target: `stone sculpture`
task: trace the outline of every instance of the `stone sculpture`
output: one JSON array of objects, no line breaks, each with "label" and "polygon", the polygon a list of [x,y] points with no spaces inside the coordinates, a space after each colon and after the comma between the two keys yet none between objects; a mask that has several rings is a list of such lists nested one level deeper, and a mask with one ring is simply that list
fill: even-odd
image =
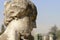
[{"label": "stone sculpture", "polygon": [[4,6],[5,4],[4,14],[5,18],[4,19],[4,23],[7,28],[6,29],[4,33],[0,36],[0,40],[34,40],[34,39],[30,37],[32,37],[31,32],[33,29],[34,28],[36,28],[36,24],[37,12],[36,6],[29,0],[12,0],[5,2]]}]

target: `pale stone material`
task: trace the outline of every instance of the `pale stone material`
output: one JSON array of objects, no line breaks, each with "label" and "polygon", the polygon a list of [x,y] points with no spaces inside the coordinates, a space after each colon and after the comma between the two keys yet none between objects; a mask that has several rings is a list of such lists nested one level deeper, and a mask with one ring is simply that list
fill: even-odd
[{"label": "pale stone material", "polygon": [[47,36],[45,34],[42,38],[42,40],[46,40]]},{"label": "pale stone material", "polygon": [[[4,14],[5,14],[5,20],[4,20],[4,23],[7,25],[10,21],[13,20],[14,17],[17,16],[18,17],[26,16],[27,15],[27,16],[30,16],[31,20],[35,22],[36,19],[36,16],[37,16],[37,11],[35,5],[33,3],[31,3],[31,1],[26,2],[26,1],[20,0],[24,2],[21,4],[20,2],[16,3],[15,2],[7,2],[5,5],[8,5],[5,7],[5,11]],[[12,6],[13,5],[13,6]],[[21,6],[22,5],[22,6]],[[34,24],[35,24],[35,23]]]},{"label": "pale stone material", "polygon": [[49,34],[49,40],[53,40],[53,35],[51,34]]},{"label": "pale stone material", "polygon": [[[36,6],[29,0],[10,0],[12,1],[8,1],[3,5],[5,5],[4,14],[5,18],[4,19],[4,23],[7,28],[6,29],[4,33],[0,36],[0,40],[22,40],[20,39],[25,40],[33,40],[31,36],[30,37],[31,33],[31,30],[32,32],[33,28],[36,28],[36,23],[37,11]],[[21,38],[22,37],[24,38]]]}]

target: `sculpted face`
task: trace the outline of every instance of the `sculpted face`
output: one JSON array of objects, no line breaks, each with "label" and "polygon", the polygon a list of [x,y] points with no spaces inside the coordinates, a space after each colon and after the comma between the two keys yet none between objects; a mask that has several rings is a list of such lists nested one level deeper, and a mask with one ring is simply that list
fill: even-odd
[{"label": "sculpted face", "polygon": [[35,5],[33,3],[29,2],[26,0],[12,0],[15,2],[7,2],[5,8],[5,20],[4,21],[5,25],[7,25],[13,20],[16,18],[20,19],[21,18],[25,16],[28,16],[32,22],[32,24],[36,26],[36,22],[35,22],[37,14],[37,11]]},{"label": "sculpted face", "polygon": [[29,20],[30,22],[29,17],[25,17],[17,20],[16,19],[11,21],[8,26],[9,27],[12,29],[12,27],[15,31],[16,30],[23,35],[24,34],[28,33],[29,34],[30,33],[32,28],[29,26],[31,26]]},{"label": "sculpted face", "polygon": [[[36,21],[37,12],[36,8],[34,4],[27,0],[12,0],[10,1],[5,3],[5,4],[4,17],[5,15],[4,23],[6,26],[7,27],[4,33],[5,34],[1,36],[3,36],[5,39],[4,35],[5,35],[8,36],[7,40],[18,40],[19,39],[20,40],[21,36],[20,35],[21,35],[25,36],[23,37],[28,36],[32,33],[31,32],[33,29],[34,28],[36,27],[36,23],[35,19]],[[27,38],[28,38],[29,37],[27,37]],[[23,40],[24,40],[24,39],[23,38]],[[19,35],[18,35],[18,34],[19,34]]]}]

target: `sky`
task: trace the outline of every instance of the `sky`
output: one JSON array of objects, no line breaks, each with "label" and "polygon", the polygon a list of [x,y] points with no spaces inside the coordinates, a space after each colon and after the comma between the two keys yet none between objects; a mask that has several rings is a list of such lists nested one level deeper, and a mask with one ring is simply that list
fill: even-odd
[{"label": "sky", "polygon": [[[41,33],[47,33],[50,29],[52,27],[55,25],[60,29],[60,17],[59,19],[60,15],[60,0],[32,0],[32,2],[36,5],[38,14],[37,19],[36,23],[37,21],[37,27],[38,28],[34,29],[34,32]],[[0,27],[3,22],[4,14],[3,16],[4,5],[4,1],[6,0],[0,0]]]}]

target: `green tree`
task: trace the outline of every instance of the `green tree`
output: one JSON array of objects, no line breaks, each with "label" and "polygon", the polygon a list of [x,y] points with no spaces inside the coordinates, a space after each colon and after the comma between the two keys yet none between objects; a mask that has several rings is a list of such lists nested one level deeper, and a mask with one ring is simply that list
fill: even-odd
[{"label": "green tree", "polygon": [[53,40],[56,40],[57,38],[56,34],[57,32],[57,26],[55,24],[51,29],[49,33],[53,35]]},{"label": "green tree", "polygon": [[37,34],[37,38],[38,40],[42,40],[42,35],[41,34]]},{"label": "green tree", "polygon": [[56,34],[57,36],[57,40],[60,40],[60,30],[58,30]]},{"label": "green tree", "polygon": [[57,30],[57,26],[55,24],[51,29],[50,33],[51,32],[53,35],[55,33],[56,35]]}]

